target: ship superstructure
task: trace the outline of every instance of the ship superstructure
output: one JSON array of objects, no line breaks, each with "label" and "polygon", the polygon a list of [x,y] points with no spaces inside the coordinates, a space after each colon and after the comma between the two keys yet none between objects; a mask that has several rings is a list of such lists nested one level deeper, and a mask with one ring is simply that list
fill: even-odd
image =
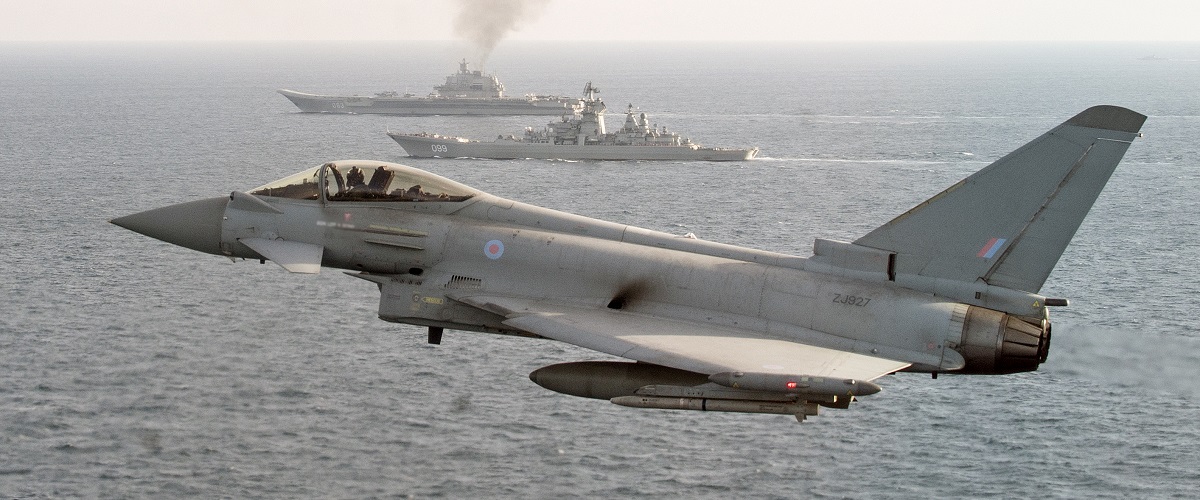
[{"label": "ship superstructure", "polygon": [[468,70],[467,60],[463,59],[460,63],[460,67],[457,73],[447,76],[445,84],[434,87],[438,96],[460,98],[503,98],[505,87],[494,74],[485,74],[480,70]]}]

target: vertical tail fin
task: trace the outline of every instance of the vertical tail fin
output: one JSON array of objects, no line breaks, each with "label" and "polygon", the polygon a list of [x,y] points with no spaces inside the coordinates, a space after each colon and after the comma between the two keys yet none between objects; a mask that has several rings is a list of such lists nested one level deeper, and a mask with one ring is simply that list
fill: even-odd
[{"label": "vertical tail fin", "polygon": [[895,272],[970,282],[982,281],[991,285],[1037,293],[1038,292],[1147,117],[1123,107],[1095,105],[859,239],[854,244],[896,253]]}]

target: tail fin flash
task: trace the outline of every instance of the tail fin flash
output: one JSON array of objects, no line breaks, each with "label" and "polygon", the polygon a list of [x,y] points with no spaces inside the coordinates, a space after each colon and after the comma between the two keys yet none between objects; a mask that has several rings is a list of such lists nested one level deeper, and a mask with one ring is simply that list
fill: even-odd
[{"label": "tail fin flash", "polygon": [[1030,292],[1038,292],[1147,117],[1119,106],[1095,106],[1082,112],[1034,140],[855,241],[854,244],[896,253],[895,272],[970,282],[983,280],[986,284]]}]

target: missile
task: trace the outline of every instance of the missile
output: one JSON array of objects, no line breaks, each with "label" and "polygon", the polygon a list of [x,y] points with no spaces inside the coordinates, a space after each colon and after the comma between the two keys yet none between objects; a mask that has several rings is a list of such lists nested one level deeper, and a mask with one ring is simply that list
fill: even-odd
[{"label": "missile", "polygon": [[806,416],[814,416],[818,414],[818,404],[810,402],[781,402],[692,398],[680,398],[649,396],[621,396],[610,399],[612,403],[623,406],[641,408],[750,413],[779,414],[795,415],[798,421],[803,421]]},{"label": "missile", "polygon": [[871,382],[861,380],[817,377],[768,373],[722,372],[707,377],[712,382],[726,387],[756,391],[789,393],[796,394],[857,396],[875,394],[881,390],[880,386]]}]

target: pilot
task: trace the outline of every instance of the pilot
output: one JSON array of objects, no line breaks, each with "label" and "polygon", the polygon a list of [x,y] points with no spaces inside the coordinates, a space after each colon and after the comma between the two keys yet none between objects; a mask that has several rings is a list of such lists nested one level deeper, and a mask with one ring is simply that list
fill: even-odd
[{"label": "pilot", "polygon": [[346,175],[347,189],[352,190],[364,184],[364,174],[360,168],[354,165]]},{"label": "pilot", "polygon": [[418,184],[411,187],[405,192],[405,197],[412,200],[421,200],[424,193],[422,191],[422,186]]}]

